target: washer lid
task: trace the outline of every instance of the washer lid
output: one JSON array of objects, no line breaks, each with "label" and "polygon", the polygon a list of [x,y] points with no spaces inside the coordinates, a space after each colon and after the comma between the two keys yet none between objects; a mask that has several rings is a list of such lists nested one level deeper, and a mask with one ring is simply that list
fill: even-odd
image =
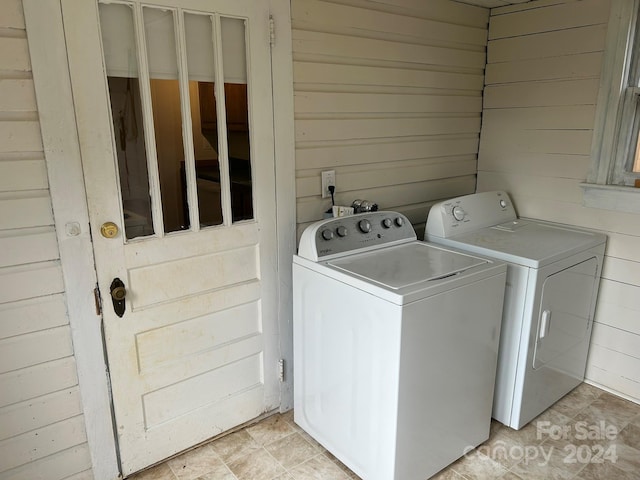
[{"label": "washer lid", "polygon": [[443,279],[482,264],[488,263],[487,260],[442,249],[435,246],[420,242],[416,242],[349,256],[327,262],[329,266],[365,280],[396,290],[425,282]]},{"label": "washer lid", "polygon": [[458,246],[466,251],[470,249],[475,253],[486,255],[510,262],[537,268],[570,255],[604,243],[606,239],[604,235],[567,226],[527,219],[513,221],[465,234],[451,237],[452,242],[447,242],[448,245]]}]

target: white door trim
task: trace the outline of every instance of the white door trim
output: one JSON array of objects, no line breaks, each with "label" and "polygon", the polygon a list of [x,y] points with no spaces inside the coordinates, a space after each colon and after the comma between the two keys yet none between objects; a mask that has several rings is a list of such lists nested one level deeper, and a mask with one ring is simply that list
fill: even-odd
[{"label": "white door trim", "polygon": [[[100,322],[95,310],[92,287],[97,283],[89,228],[88,211],[73,106],[60,4],[59,0],[23,0],[23,4],[42,134],[63,272],[86,428],[94,476],[97,480],[118,478],[119,473]],[[293,402],[292,379],[292,312],[291,263],[295,248],[295,172],[291,21],[289,0],[270,0],[276,33],[272,56],[274,108],[277,234],[278,240],[278,289],[281,356],[285,361],[285,380],[281,385],[281,412],[290,409]],[[74,223],[80,227],[78,236],[73,234]]]},{"label": "white door trim", "polygon": [[96,314],[93,289],[97,282],[89,226],[89,221],[67,60],[61,10],[59,0],[23,0],[23,5],[45,156],[64,281],[67,307],[71,329],[86,429],[94,476],[97,480],[118,478],[119,472],[101,328],[101,317]]},{"label": "white door trim", "polygon": [[293,408],[293,364],[292,293],[292,258],[296,251],[296,213],[295,168],[294,103],[292,41],[290,0],[270,0],[270,8],[274,24],[274,39],[272,49],[272,71],[276,183],[276,228],[278,255],[278,319],[280,335],[280,354],[284,362],[284,380],[281,385],[280,411],[284,412]]}]

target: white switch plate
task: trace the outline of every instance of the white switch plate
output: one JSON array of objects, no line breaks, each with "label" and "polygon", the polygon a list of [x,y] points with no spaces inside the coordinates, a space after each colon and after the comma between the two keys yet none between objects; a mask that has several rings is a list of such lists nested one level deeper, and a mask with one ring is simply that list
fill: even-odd
[{"label": "white switch plate", "polygon": [[329,186],[335,186],[335,170],[329,171],[323,171],[321,174],[322,182],[322,198],[327,198],[332,196],[329,190]]}]

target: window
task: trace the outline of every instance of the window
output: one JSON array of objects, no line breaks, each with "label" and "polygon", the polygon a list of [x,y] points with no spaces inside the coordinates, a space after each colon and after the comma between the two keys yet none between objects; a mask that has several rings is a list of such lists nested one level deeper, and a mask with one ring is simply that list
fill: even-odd
[{"label": "window", "polygon": [[600,89],[593,137],[591,170],[586,183],[582,184],[584,191],[584,204],[588,206],[636,213],[640,213],[640,187],[640,170],[640,76],[640,25],[639,16],[640,0],[613,0],[607,34]]},{"label": "window", "polygon": [[608,183],[633,186],[640,177],[640,137],[638,133],[640,129],[640,22],[638,22],[638,11],[636,6],[635,17],[635,26],[632,30],[632,35],[628,41],[627,70],[624,75],[623,91],[621,95],[621,105],[619,105],[620,116],[618,136],[618,143],[615,154],[615,164]]}]

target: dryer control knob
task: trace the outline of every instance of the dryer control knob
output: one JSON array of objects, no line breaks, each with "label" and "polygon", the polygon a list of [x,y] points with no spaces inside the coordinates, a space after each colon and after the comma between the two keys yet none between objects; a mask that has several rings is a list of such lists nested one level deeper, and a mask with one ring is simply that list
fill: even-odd
[{"label": "dryer control knob", "polygon": [[369,233],[371,230],[371,223],[367,220],[360,220],[358,224],[359,229],[364,233]]},{"label": "dryer control knob", "polygon": [[321,234],[323,239],[326,240],[331,240],[333,237],[334,236],[332,231],[328,229],[324,229]]},{"label": "dryer control knob", "polygon": [[502,208],[506,208],[507,206],[507,202],[503,199],[502,198],[499,202],[500,207]]},{"label": "dryer control knob", "polygon": [[389,228],[391,227],[393,223],[391,219],[389,218],[384,218],[382,222],[382,226],[385,228]]},{"label": "dryer control knob", "polygon": [[461,221],[465,218],[466,214],[466,213],[461,207],[457,206],[453,208],[452,212],[453,216],[457,221]]},{"label": "dryer control knob", "polygon": [[346,227],[344,226],[339,226],[336,230],[337,235],[340,237],[344,237],[348,235],[348,231]]},{"label": "dryer control knob", "polygon": [[402,217],[396,217],[395,220],[395,224],[397,227],[401,227],[403,225],[404,221]]}]

